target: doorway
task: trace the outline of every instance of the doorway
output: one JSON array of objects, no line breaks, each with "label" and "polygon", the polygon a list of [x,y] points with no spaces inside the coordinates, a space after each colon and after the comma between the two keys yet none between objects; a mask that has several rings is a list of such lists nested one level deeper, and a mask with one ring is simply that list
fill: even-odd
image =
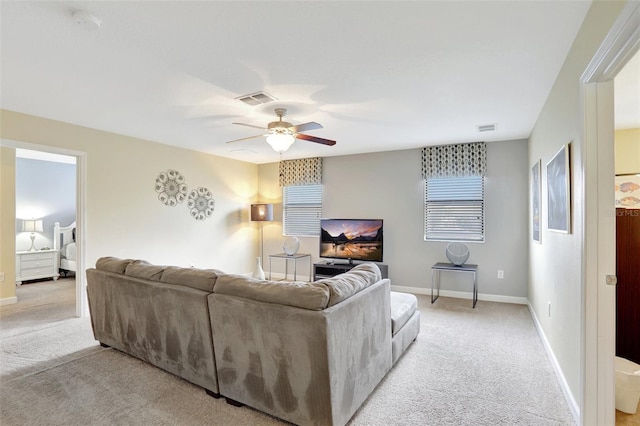
[{"label": "doorway", "polygon": [[585,214],[583,258],[584,306],[583,332],[584,342],[582,350],[583,368],[581,424],[588,424],[610,425],[615,423],[615,384],[614,367],[615,345],[615,281],[612,277],[615,273],[615,209],[612,205],[614,198],[614,79],[640,48],[640,3],[629,1],[581,78],[583,103],[585,157],[584,161],[585,179]]},{"label": "doorway", "polygon": [[76,169],[75,191],[76,195],[76,246],[77,256],[74,292],[75,292],[75,317],[89,317],[88,301],[86,295],[86,280],[84,275],[86,254],[86,193],[86,169],[87,161],[85,152],[51,146],[33,144],[14,140],[2,139],[1,144],[7,147],[17,149],[22,149],[66,156],[75,157]]},{"label": "doorway", "polygon": [[[77,208],[77,186],[76,157],[17,148],[15,158],[15,211],[17,228],[16,241],[16,305],[10,305],[5,310],[19,310],[22,316],[32,317],[31,326],[59,321],[76,316],[75,287],[75,267],[66,264],[75,265],[77,252],[71,233],[61,234],[59,225],[68,228],[75,225]],[[7,326],[6,317],[2,327]],[[64,267],[72,269],[69,273]]]},{"label": "doorway", "polygon": [[[640,365],[640,309],[640,283],[637,277],[637,260],[640,256],[640,52],[639,50],[614,79],[615,109],[615,190],[616,242],[616,342],[615,355]],[[619,408],[629,411],[629,407],[619,406],[616,410],[616,425],[640,424],[640,413],[635,406],[636,414],[621,412]]]}]

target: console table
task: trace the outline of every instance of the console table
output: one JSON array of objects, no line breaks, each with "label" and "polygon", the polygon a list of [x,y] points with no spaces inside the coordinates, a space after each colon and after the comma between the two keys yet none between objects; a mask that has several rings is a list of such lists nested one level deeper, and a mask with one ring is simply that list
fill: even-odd
[{"label": "console table", "polygon": [[285,276],[284,280],[286,280],[288,276],[288,261],[293,259],[294,267],[294,281],[298,280],[297,279],[297,263],[298,259],[308,258],[309,264],[309,280],[311,280],[311,254],[298,253],[291,255],[284,253],[278,253],[269,255],[269,278],[271,281],[272,269],[272,259],[275,258],[285,259]]},{"label": "console table", "polygon": [[[431,303],[434,303],[438,299],[440,290],[440,275],[441,271],[466,272],[473,274],[473,297],[472,306],[475,308],[478,296],[477,287],[477,265],[473,264],[466,264],[458,266],[450,263],[438,262],[431,267],[432,272],[431,283]],[[434,298],[434,281],[437,281],[437,294]]]},{"label": "console table", "polygon": [[[329,278],[334,276],[348,271],[354,267],[358,265],[358,263],[340,263],[324,262],[314,263],[314,273],[313,280],[315,281],[324,278]],[[383,279],[388,278],[388,266],[385,264],[376,263],[380,269],[381,273]]]}]

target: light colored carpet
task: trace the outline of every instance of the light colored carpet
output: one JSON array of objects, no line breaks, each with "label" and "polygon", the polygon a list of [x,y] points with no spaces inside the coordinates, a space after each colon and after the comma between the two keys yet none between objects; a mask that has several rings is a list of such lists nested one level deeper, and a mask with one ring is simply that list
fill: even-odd
[{"label": "light colored carpet", "polygon": [[16,295],[18,299],[18,303],[0,306],[0,338],[5,338],[13,335],[22,334],[52,326],[57,322],[75,317],[75,278],[63,278],[56,281],[51,280],[41,281],[26,284],[16,287]]},{"label": "light colored carpet", "polygon": [[[475,310],[469,301],[441,297],[433,306],[427,297],[419,296],[422,319],[420,335],[351,420],[349,425],[573,425],[573,420],[526,306],[479,301]],[[70,348],[61,358],[8,368],[5,376],[5,352],[0,354],[3,370],[0,380],[0,424],[5,425],[177,425],[261,425],[284,424],[279,420],[246,407],[234,407],[206,395],[202,389],[161,370],[112,349],[101,349],[90,335],[85,335],[87,320],[63,320],[42,332],[52,333],[59,327],[58,335],[78,340],[79,349]],[[34,350],[39,351],[50,344],[59,352],[54,342],[60,337],[51,337],[51,342],[40,347],[34,343]],[[26,341],[15,346],[33,344]],[[32,333],[39,340],[45,338]]]},{"label": "light colored carpet", "polygon": [[0,380],[4,382],[15,377],[46,369],[72,359],[78,358],[100,349],[93,338],[90,320],[75,318],[75,278],[53,280],[24,284],[16,288],[18,303],[0,307]]}]

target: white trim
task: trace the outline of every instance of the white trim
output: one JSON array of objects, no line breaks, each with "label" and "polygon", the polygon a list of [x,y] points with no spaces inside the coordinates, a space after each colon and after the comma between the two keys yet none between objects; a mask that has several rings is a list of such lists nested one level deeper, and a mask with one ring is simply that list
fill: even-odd
[{"label": "white trim", "polygon": [[[478,300],[495,302],[527,305],[529,300],[525,297],[519,297],[488,294],[478,294]],[[425,288],[402,286],[396,286],[392,285],[390,290],[394,291],[414,294],[431,296],[431,288]],[[471,300],[473,295],[472,292],[465,292],[445,290],[440,289],[440,296],[447,297]]]},{"label": "white trim", "polygon": [[13,304],[17,303],[17,296],[13,296],[13,297],[4,298],[0,299],[0,306]]},{"label": "white trim", "polygon": [[615,384],[613,360],[615,353],[615,290],[605,284],[604,276],[615,272],[615,229],[611,225],[612,219],[606,215],[614,207],[608,204],[612,198],[613,188],[608,182],[613,179],[612,137],[613,131],[613,99],[612,80],[640,47],[640,2],[628,1],[585,70],[580,79],[583,132],[582,179],[584,198],[581,207],[585,214],[582,225],[582,257],[581,274],[583,315],[581,328],[583,341],[581,347],[581,411],[578,423],[584,425],[599,424],[606,425],[615,423]]},{"label": "white trim", "polygon": [[75,156],[63,155],[40,151],[27,150],[18,148],[16,150],[16,158],[21,158],[39,160],[44,161],[61,163],[68,164],[76,164],[76,160]]},{"label": "white trim", "polygon": [[78,254],[76,277],[76,316],[83,318],[89,316],[89,312],[86,288],[85,268],[86,260],[86,226],[87,174],[87,156],[86,152],[54,146],[42,145],[14,140],[8,139],[0,139],[0,146],[5,146],[17,149],[25,149],[35,151],[39,151],[61,155],[72,156],[76,158],[76,226],[78,237],[77,242],[77,256]]},{"label": "white trim", "polygon": [[583,73],[580,80],[584,83],[589,83],[613,80],[620,71],[632,58],[640,47],[640,3],[636,1],[629,1],[626,5],[587,67]]},{"label": "white trim", "polygon": [[76,275],[76,316],[82,318],[90,317],[85,276],[87,253],[87,228],[86,224],[87,198],[87,152],[77,152],[76,157],[76,228],[78,231],[76,234],[77,258]]},{"label": "white trim", "polygon": [[535,326],[541,339],[546,352],[556,375],[565,398],[568,404],[573,417],[578,425],[580,421],[580,409],[578,404],[572,393],[556,357],[537,318],[535,312],[530,303],[527,303],[528,308],[533,320]]}]

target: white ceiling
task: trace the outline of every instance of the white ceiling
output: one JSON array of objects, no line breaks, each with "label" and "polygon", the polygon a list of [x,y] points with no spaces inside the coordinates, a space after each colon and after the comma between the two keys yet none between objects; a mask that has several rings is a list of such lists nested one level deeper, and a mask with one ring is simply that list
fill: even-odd
[{"label": "white ceiling", "polygon": [[[76,1],[37,2],[1,1],[1,108],[12,110],[255,163],[276,162],[280,157],[260,138],[227,145],[224,141],[260,134],[260,130],[231,124],[237,121],[261,126],[275,120],[273,109],[278,105],[290,109],[286,120],[296,124],[315,120],[325,127],[307,134],[338,141],[334,148],[299,140],[285,154],[284,159],[406,149],[441,143],[527,139],[589,7],[591,1],[398,1],[368,2],[300,1],[296,2]],[[103,21],[99,31],[87,31],[70,18],[73,9],[84,9]],[[279,101],[252,108],[235,99],[239,96],[264,90]],[[496,132],[478,133],[476,125],[497,123]]]}]

